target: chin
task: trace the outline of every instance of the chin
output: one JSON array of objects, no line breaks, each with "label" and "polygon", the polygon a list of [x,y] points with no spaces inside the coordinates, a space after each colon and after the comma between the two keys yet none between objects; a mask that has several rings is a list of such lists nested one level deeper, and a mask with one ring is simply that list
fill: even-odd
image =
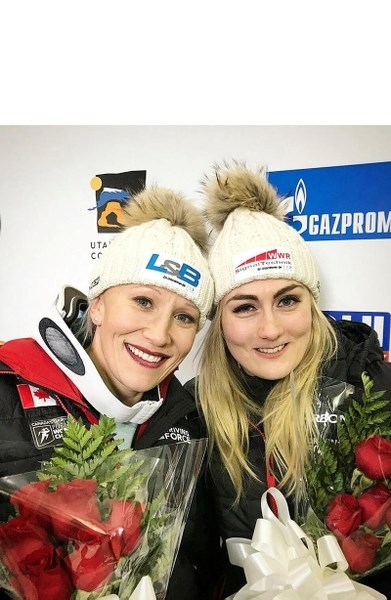
[{"label": "chin", "polygon": [[290,374],[294,367],[292,367],[268,369],[262,369],[257,372],[252,373],[259,378],[272,381],[276,380],[280,380],[284,378]]}]

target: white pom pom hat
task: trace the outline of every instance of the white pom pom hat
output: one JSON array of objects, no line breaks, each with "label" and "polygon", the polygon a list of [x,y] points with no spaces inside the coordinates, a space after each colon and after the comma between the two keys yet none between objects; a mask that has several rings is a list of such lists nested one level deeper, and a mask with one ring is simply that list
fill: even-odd
[{"label": "white pom pom hat", "polygon": [[215,300],[216,304],[232,289],[254,280],[275,279],[292,279],[305,285],[310,291],[317,302],[319,298],[320,288],[316,264],[305,241],[296,230],[284,221],[281,204],[274,189],[263,176],[235,163],[233,167],[215,167],[215,177],[204,181],[206,200],[206,214],[219,232],[209,253],[209,263],[215,283]]},{"label": "white pom pom hat", "polygon": [[[141,212],[145,222],[130,226],[116,236],[96,264],[93,273],[88,295],[90,301],[111,287],[123,284],[133,284],[152,285],[165,288],[182,296],[194,303],[200,311],[199,329],[203,326],[213,303],[214,286],[207,260],[202,251],[199,243],[188,233],[193,228],[205,228],[201,213],[188,201],[179,194],[163,188],[156,188],[151,191],[144,191],[129,201],[128,212],[132,215],[132,202],[135,202],[135,210],[141,209],[137,216],[139,220]],[[167,218],[161,218],[161,211],[166,212]],[[142,201],[137,205],[139,196]],[[166,201],[166,210],[163,208]],[[178,213],[182,220],[178,219]]]}]

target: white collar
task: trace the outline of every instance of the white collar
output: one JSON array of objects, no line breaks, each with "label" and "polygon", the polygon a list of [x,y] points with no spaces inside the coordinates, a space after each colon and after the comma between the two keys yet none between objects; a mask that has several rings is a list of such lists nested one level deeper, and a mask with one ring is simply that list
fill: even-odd
[{"label": "white collar", "polygon": [[33,336],[43,349],[78,388],[87,401],[99,412],[113,418],[119,422],[131,422],[140,424],[148,420],[160,407],[164,400],[160,392],[160,386],[158,386],[159,401],[141,400],[131,407],[127,406],[114,396],[104,383],[92,360],[64,321],[55,304],[50,310],[46,316],[41,318],[35,328]]}]

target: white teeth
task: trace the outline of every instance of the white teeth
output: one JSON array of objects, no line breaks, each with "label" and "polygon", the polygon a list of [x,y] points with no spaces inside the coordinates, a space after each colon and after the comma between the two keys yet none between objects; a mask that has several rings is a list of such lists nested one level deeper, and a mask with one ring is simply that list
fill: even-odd
[{"label": "white teeth", "polygon": [[126,344],[127,347],[132,353],[146,361],[152,363],[157,363],[161,361],[163,357],[153,356],[145,353],[134,347],[129,344]]},{"label": "white teeth", "polygon": [[274,348],[264,348],[266,349],[258,348],[257,350],[262,353],[271,354],[272,354],[276,353],[280,351],[284,348],[284,344]]}]

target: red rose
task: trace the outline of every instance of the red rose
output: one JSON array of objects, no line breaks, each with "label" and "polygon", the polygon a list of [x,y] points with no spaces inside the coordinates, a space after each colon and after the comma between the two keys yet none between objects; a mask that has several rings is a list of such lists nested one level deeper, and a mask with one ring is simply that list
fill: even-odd
[{"label": "red rose", "polygon": [[65,561],[69,568],[74,585],[79,589],[86,591],[98,591],[108,581],[117,565],[117,560],[113,553],[108,536],[96,544],[86,544],[82,542],[77,542],[75,550],[66,557]]},{"label": "red rose", "polygon": [[39,526],[26,520],[24,516],[19,516],[0,526],[0,547],[3,562],[11,572],[10,584],[25,600],[39,600],[43,598],[47,600],[69,600],[73,590],[72,583],[63,563],[52,545],[46,532]]},{"label": "red rose", "polygon": [[46,497],[49,492],[48,487],[50,483],[50,480],[44,480],[25,485],[14,492],[10,499],[11,503],[17,506],[19,511],[19,515],[24,517],[31,522],[35,522],[45,528],[50,528],[50,519],[48,514]]},{"label": "red rose", "polygon": [[[45,598],[45,600],[69,600],[73,592],[73,586],[67,570],[57,554],[55,548],[51,545],[46,545],[27,556],[20,566],[26,577],[30,580],[37,592],[37,599]],[[31,596],[26,596],[29,600]]]},{"label": "red rose", "polygon": [[376,557],[376,553],[382,542],[381,539],[372,534],[360,530],[356,530],[349,536],[344,538],[341,543],[342,549],[350,568],[351,572],[363,573],[373,566]]},{"label": "red rose", "polygon": [[106,530],[110,537],[113,552],[117,559],[121,556],[125,556],[134,550],[141,538],[141,528],[140,524],[143,513],[141,503],[114,499],[109,501],[111,512],[109,517],[104,524]]},{"label": "red rose", "polygon": [[[120,557],[127,555],[135,549],[141,539],[141,521],[143,514],[143,506],[138,502],[119,500],[109,500],[110,513],[106,521],[102,521],[96,496],[97,484],[96,480],[74,480],[65,484],[59,484],[54,492],[49,490],[49,479],[25,486],[16,492],[11,500],[17,505],[23,516],[13,520],[8,532],[8,528],[4,528],[0,543],[2,539],[10,540],[13,562],[6,563],[12,573],[19,573],[14,582],[18,590],[22,584],[27,591],[25,598],[29,600],[39,600],[41,594],[36,595],[36,590],[42,590],[42,582],[53,587],[53,596],[41,595],[47,600],[68,600],[74,586],[87,592],[98,590],[110,579]],[[43,522],[46,528],[50,525],[50,531],[56,538],[72,544],[71,552],[67,555],[67,544],[56,553],[45,530],[37,522]],[[27,562],[21,571],[21,563],[28,556]],[[69,576],[63,568],[63,564],[69,569]],[[57,592],[57,582],[63,591]],[[48,582],[50,576],[53,580],[53,584]],[[64,563],[60,559],[61,554]]]},{"label": "red rose", "polygon": [[391,478],[391,441],[388,440],[378,435],[374,435],[357,445],[355,449],[356,465],[361,472],[372,480],[382,480]]},{"label": "red rose", "polygon": [[75,479],[67,483],[58,485],[56,490],[48,493],[47,499],[52,526],[55,536],[65,540],[70,540],[74,539],[84,541],[90,543],[96,543],[104,534],[101,525],[101,517],[97,500],[96,492],[97,488],[97,480]]},{"label": "red rose", "polygon": [[391,492],[385,484],[381,483],[377,483],[362,494],[357,499],[362,512],[362,523],[366,526],[372,529],[377,529],[384,524],[387,510],[391,504]]},{"label": "red rose", "polygon": [[40,524],[46,528],[52,529],[55,536],[63,540],[76,539],[92,543],[96,543],[104,532],[100,527],[101,517],[96,497],[97,481],[92,479],[75,479],[70,482],[58,485],[56,490],[49,490],[50,479],[26,485],[15,492],[11,499],[12,503],[18,505],[20,514],[31,520]]},{"label": "red rose", "polygon": [[339,533],[345,536],[358,528],[361,523],[361,510],[356,498],[347,494],[338,494],[331,502],[325,518],[325,525],[335,534]]},{"label": "red rose", "polygon": [[2,560],[12,573],[26,557],[40,548],[45,545],[50,544],[50,540],[48,535],[45,530],[36,524],[30,522],[23,515],[10,520],[5,523],[0,525],[0,545]]},{"label": "red rose", "polygon": [[133,551],[141,538],[141,519],[143,512],[142,506],[137,502],[121,500],[109,500],[111,512],[107,520],[99,524],[100,529],[104,531],[99,541],[95,544],[78,542],[74,551],[69,554],[65,559],[72,573],[72,579],[75,586],[85,591],[92,591],[99,590],[110,578],[121,556],[125,556]]}]

